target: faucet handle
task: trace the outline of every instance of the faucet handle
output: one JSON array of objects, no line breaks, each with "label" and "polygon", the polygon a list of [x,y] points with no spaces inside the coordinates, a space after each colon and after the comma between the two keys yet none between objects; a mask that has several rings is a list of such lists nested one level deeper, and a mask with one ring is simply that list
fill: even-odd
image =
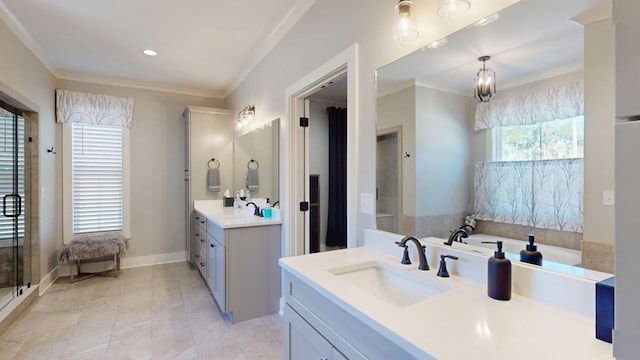
[{"label": "faucet handle", "polygon": [[454,260],[458,260],[458,257],[450,255],[440,255],[441,261],[440,259],[440,264],[439,269],[437,275],[439,277],[448,277],[450,276],[447,269],[446,264],[446,258],[449,258]]},{"label": "faucet handle", "polygon": [[411,263],[411,262],[408,251],[408,247],[406,244],[404,245],[399,242],[395,242],[397,245],[404,248],[403,255],[401,262],[401,264],[408,265],[412,264]]}]

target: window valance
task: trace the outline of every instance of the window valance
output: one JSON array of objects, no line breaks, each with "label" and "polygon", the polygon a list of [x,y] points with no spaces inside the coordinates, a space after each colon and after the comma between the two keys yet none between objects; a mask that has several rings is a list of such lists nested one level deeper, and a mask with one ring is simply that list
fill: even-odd
[{"label": "window valance", "polygon": [[498,98],[488,103],[477,103],[474,127],[476,131],[500,126],[519,125],[526,125],[549,121],[576,117],[584,114],[584,84],[582,80],[554,87],[507,98]]},{"label": "window valance", "polygon": [[121,97],[73,91],[60,89],[56,89],[56,119],[58,123],[85,123],[97,125],[107,125],[125,127],[130,128],[133,120],[134,100],[130,97]]}]

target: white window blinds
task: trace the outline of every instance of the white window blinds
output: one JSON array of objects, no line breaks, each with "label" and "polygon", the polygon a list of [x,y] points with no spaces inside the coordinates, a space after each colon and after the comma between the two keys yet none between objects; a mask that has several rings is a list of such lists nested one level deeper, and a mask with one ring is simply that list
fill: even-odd
[{"label": "white window blinds", "polygon": [[118,231],[123,230],[123,128],[119,126],[111,126],[80,123],[72,123],[73,171],[73,234],[93,232]]},{"label": "white window blinds", "polygon": [[[14,144],[14,115],[6,111],[0,111],[0,201],[2,201],[1,197],[5,194],[13,194],[14,170],[14,149],[17,145],[18,151],[18,166],[17,170],[18,188],[18,194],[24,199],[25,194],[24,185],[24,173],[25,169],[24,156],[24,142],[25,120],[20,116],[17,117],[18,144]],[[2,216],[0,216],[0,239],[12,239],[14,235],[14,218]],[[24,238],[25,203],[23,199],[22,204],[21,214],[18,218],[18,239]],[[14,213],[14,203],[8,199],[7,202],[7,213]]]}]

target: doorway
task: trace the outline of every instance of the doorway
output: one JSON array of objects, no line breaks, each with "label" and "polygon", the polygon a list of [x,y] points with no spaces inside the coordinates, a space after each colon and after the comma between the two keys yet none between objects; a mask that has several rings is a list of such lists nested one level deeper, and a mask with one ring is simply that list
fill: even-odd
[{"label": "doorway", "polygon": [[[281,129],[282,139],[286,139],[281,144],[283,169],[282,167],[281,188],[290,190],[281,194],[282,203],[286,205],[283,211],[283,256],[301,255],[309,252],[309,184],[310,166],[309,153],[305,150],[309,140],[309,133],[306,128],[300,126],[301,117],[308,119],[308,111],[305,106],[306,100],[329,83],[346,78],[347,88],[347,103],[356,104],[356,63],[357,45],[354,44],[287,88],[285,92],[287,107],[286,122]],[[355,106],[348,106],[347,111],[347,145],[346,154],[348,166],[346,180],[347,247],[354,247],[358,245],[358,214],[357,209],[358,191],[358,162],[356,154],[356,137],[358,121],[356,115]]]},{"label": "doorway", "polygon": [[402,160],[403,156],[409,157],[409,154],[402,155],[402,126],[395,127],[378,130],[377,134],[376,149],[376,170],[376,210],[377,208],[376,219],[377,229],[395,233],[401,233],[401,229],[403,198],[403,173]]},{"label": "doorway", "polygon": [[305,99],[305,111],[308,115],[309,122],[307,130],[309,140],[305,147],[307,154],[309,174],[305,174],[305,178],[309,179],[308,185],[310,206],[307,215],[310,221],[306,222],[309,226],[305,230],[305,253],[312,253],[346,248],[347,244],[346,226],[347,222],[346,204],[347,200],[346,192],[347,174],[346,152],[347,142],[347,79],[345,74],[340,78],[329,81],[317,91]]}]

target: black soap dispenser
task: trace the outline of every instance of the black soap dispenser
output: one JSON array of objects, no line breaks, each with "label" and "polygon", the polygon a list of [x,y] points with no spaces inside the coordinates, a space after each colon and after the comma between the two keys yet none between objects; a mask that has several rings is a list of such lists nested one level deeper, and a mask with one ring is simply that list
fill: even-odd
[{"label": "black soap dispenser", "polygon": [[488,289],[488,296],[497,300],[510,300],[511,296],[511,264],[510,260],[506,259],[503,251],[502,250],[502,241],[498,241],[496,242],[489,242],[497,244],[497,251],[495,251],[494,256],[489,258],[488,263],[488,277],[487,281]]},{"label": "black soap dispenser", "polygon": [[526,245],[526,250],[520,250],[520,261],[536,265],[541,266],[543,261],[543,257],[541,253],[537,251],[537,247],[534,243],[534,235],[529,233],[528,238],[529,243],[530,244]]}]

